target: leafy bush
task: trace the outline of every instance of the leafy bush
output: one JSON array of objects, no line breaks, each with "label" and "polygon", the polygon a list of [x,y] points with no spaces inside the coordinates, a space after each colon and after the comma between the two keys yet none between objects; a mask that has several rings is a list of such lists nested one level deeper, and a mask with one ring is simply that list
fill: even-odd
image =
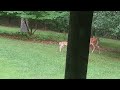
[{"label": "leafy bush", "polygon": [[94,31],[94,35],[96,35],[102,37],[110,38],[115,39],[120,39],[120,22],[119,24],[120,20],[120,11],[96,11],[98,12],[94,12],[93,20],[92,27],[92,31]]}]

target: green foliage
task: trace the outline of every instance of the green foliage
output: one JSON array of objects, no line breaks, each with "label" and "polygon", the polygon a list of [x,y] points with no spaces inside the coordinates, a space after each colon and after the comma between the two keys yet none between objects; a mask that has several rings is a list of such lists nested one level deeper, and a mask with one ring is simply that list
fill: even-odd
[{"label": "green foliage", "polygon": [[97,36],[108,37],[109,38],[120,39],[120,28],[119,30],[120,24],[120,11],[98,11],[94,12],[93,22],[92,27],[92,29],[96,32]]},{"label": "green foliage", "polygon": [[120,39],[120,23],[116,28],[111,30],[112,31],[112,35],[117,39]]},{"label": "green foliage", "polygon": [[48,20],[44,21],[48,28],[48,29],[59,32],[68,32],[69,28],[69,12],[62,12],[60,16],[59,14],[59,18],[58,16],[57,18],[52,20]]},{"label": "green foliage", "polygon": [[29,26],[32,31],[33,27],[35,28],[36,24],[34,23],[33,25],[32,20],[38,20],[44,24],[45,26],[43,27],[47,27],[47,28],[52,30],[54,31],[63,32],[67,32],[69,28],[69,12],[67,11],[1,11],[0,14],[4,16],[4,15],[9,16],[11,16],[23,18],[27,19],[29,22],[30,23],[31,23]]},{"label": "green foliage", "polygon": [[[3,16],[10,16],[22,18],[25,18],[29,20],[29,22],[30,26],[29,24],[30,29],[29,31],[31,30],[32,32],[32,29],[36,28],[37,24],[36,26],[37,23],[34,23],[32,22],[38,20],[40,24],[41,22],[43,26],[44,24],[44,29],[47,30],[51,30],[59,32],[68,32],[69,28],[69,19],[70,13],[67,11],[0,11],[0,15]],[[120,39],[120,11],[95,11],[94,13],[92,27],[92,31],[94,35],[102,37],[117,39]]]},{"label": "green foliage", "polygon": [[9,16],[14,15],[12,16],[17,16],[22,18],[31,19],[35,19],[38,20],[36,19],[41,20],[53,20],[59,17],[66,15],[67,12],[66,11],[62,12],[58,11],[1,11],[0,13],[1,15],[5,15],[5,14]]}]

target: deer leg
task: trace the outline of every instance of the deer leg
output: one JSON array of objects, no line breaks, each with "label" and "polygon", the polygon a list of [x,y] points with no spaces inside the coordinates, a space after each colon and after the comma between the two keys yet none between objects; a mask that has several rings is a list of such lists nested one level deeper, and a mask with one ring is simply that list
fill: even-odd
[{"label": "deer leg", "polygon": [[100,48],[98,44],[98,41],[96,45],[99,51],[99,55],[100,53]]},{"label": "deer leg", "polygon": [[97,47],[99,50],[99,55],[100,53],[100,47],[98,45]]},{"label": "deer leg", "polygon": [[94,44],[93,46],[92,44],[93,48],[92,53],[94,52],[95,48]]},{"label": "deer leg", "polygon": [[60,45],[59,49],[60,51],[61,53],[61,51],[64,46],[65,45]]}]

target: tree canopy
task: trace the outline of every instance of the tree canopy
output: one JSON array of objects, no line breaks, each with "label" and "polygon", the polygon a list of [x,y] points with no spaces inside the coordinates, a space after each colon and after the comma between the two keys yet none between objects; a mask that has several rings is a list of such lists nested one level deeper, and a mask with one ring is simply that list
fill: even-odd
[{"label": "tree canopy", "polygon": [[96,30],[96,34],[100,36],[109,37],[115,37],[120,39],[120,28],[119,30],[120,26],[120,11],[98,11],[94,12],[94,14],[92,28]]},{"label": "tree canopy", "polygon": [[[48,29],[53,30],[59,32],[68,32],[69,28],[69,18],[70,14],[69,11],[0,11],[0,16],[6,16],[22,18],[28,19],[29,21],[32,20],[38,20],[39,22],[44,24]],[[112,38],[116,39],[120,39],[120,11],[94,11],[93,19],[92,24],[92,30],[94,34],[95,35],[101,37]]]}]

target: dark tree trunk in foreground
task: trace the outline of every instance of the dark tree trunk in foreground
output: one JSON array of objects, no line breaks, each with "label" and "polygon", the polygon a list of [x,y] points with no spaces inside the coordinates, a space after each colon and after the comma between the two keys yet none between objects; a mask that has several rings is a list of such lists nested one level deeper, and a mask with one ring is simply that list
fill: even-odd
[{"label": "dark tree trunk in foreground", "polygon": [[66,64],[65,75],[65,79],[86,79],[87,69],[88,60],[89,50],[89,44],[91,32],[92,19],[93,15],[93,11],[71,11],[70,14],[70,30],[68,36],[68,45],[67,49]]}]

